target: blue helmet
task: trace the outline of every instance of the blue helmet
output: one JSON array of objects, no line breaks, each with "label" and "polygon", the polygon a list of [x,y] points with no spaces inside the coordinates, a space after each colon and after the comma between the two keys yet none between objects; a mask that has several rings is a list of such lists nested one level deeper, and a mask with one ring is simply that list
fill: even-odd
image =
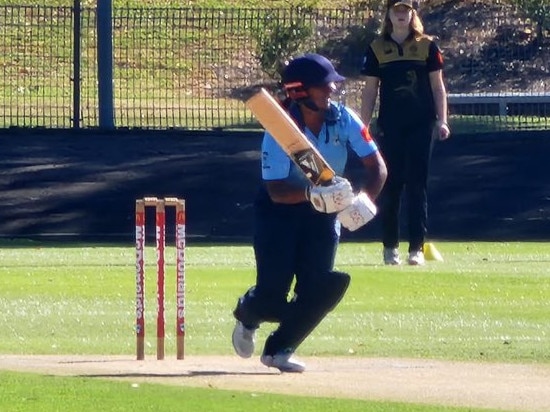
[{"label": "blue helmet", "polygon": [[282,75],[282,79],[285,89],[300,88],[306,89],[310,87],[321,86],[334,82],[342,82],[346,78],[338,73],[331,62],[326,57],[314,53],[310,53],[295,58],[287,65]]}]

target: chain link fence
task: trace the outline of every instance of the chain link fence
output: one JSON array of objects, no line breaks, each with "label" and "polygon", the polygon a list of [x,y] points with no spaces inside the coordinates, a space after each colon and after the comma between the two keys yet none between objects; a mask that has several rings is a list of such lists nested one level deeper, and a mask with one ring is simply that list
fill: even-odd
[{"label": "chain link fence", "polygon": [[[252,9],[143,8],[114,8],[112,18],[114,122],[117,128],[211,130],[240,130],[259,127],[241,101],[251,87],[263,84],[275,91],[283,62],[298,52],[315,51],[327,55],[348,79],[340,98],[358,110],[362,83],[358,72],[365,48],[379,31],[383,14],[381,10]],[[427,33],[437,35],[446,59],[445,77],[449,93],[451,120],[454,128],[467,132],[527,129],[548,129],[550,125],[550,32],[519,10],[509,5],[473,1],[442,3],[422,12]],[[93,128],[99,127],[97,13],[95,8],[2,6],[0,10],[0,90],[0,127]]]}]

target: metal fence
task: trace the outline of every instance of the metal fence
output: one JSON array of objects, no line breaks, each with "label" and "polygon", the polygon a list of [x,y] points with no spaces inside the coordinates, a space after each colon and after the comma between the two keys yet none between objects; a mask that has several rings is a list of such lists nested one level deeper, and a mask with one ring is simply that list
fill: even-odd
[{"label": "metal fence", "polygon": [[[359,96],[362,84],[358,72],[364,50],[380,28],[383,13],[378,10],[256,9],[134,8],[115,8],[112,13],[112,30],[114,121],[116,128],[135,128],[158,129],[179,128],[193,130],[221,129],[234,130],[257,127],[256,123],[241,101],[244,92],[253,85],[264,84],[275,88],[282,62],[296,53],[313,50],[329,56],[348,79],[341,99],[354,108],[359,109]],[[514,7],[474,1],[456,3],[450,8],[443,3],[422,13],[427,33],[438,35],[446,60],[445,76],[450,96],[451,123],[462,130],[550,129],[550,37],[548,27],[540,32],[535,23]],[[91,8],[28,6],[0,6],[0,127],[99,128],[98,71],[97,9]]]}]

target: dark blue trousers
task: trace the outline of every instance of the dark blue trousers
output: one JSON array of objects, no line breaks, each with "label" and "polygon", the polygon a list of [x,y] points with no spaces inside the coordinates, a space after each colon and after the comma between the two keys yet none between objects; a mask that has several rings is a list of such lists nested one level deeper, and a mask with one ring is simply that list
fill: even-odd
[{"label": "dark blue trousers", "polygon": [[[308,306],[316,307],[316,296],[322,297],[323,291],[318,291],[323,280],[331,275],[339,238],[335,225],[336,215],[316,212],[309,203],[290,205],[275,204],[264,196],[256,203],[256,221],[254,241],[254,249],[257,268],[256,282],[239,301],[234,313],[237,319],[250,328],[258,327],[263,321],[285,323],[288,319],[292,319],[296,301],[300,300],[300,308],[307,311]],[[295,328],[280,327],[286,336],[279,337],[278,342],[292,345],[301,343],[305,336],[293,336]],[[275,345],[269,352],[289,349]]]}]

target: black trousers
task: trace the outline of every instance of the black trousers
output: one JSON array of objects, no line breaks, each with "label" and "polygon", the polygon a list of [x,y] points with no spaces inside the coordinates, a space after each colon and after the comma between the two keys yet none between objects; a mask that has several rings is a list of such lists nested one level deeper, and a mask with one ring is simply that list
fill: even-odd
[{"label": "black trousers", "polygon": [[422,249],[427,231],[428,206],[427,191],[427,186],[430,161],[433,145],[432,135],[433,123],[414,125],[388,125],[381,128],[377,140],[388,168],[388,177],[379,199],[380,216],[382,227],[382,241],[385,248],[398,248],[400,237],[400,217],[402,200],[405,200],[408,229],[409,252]]}]

